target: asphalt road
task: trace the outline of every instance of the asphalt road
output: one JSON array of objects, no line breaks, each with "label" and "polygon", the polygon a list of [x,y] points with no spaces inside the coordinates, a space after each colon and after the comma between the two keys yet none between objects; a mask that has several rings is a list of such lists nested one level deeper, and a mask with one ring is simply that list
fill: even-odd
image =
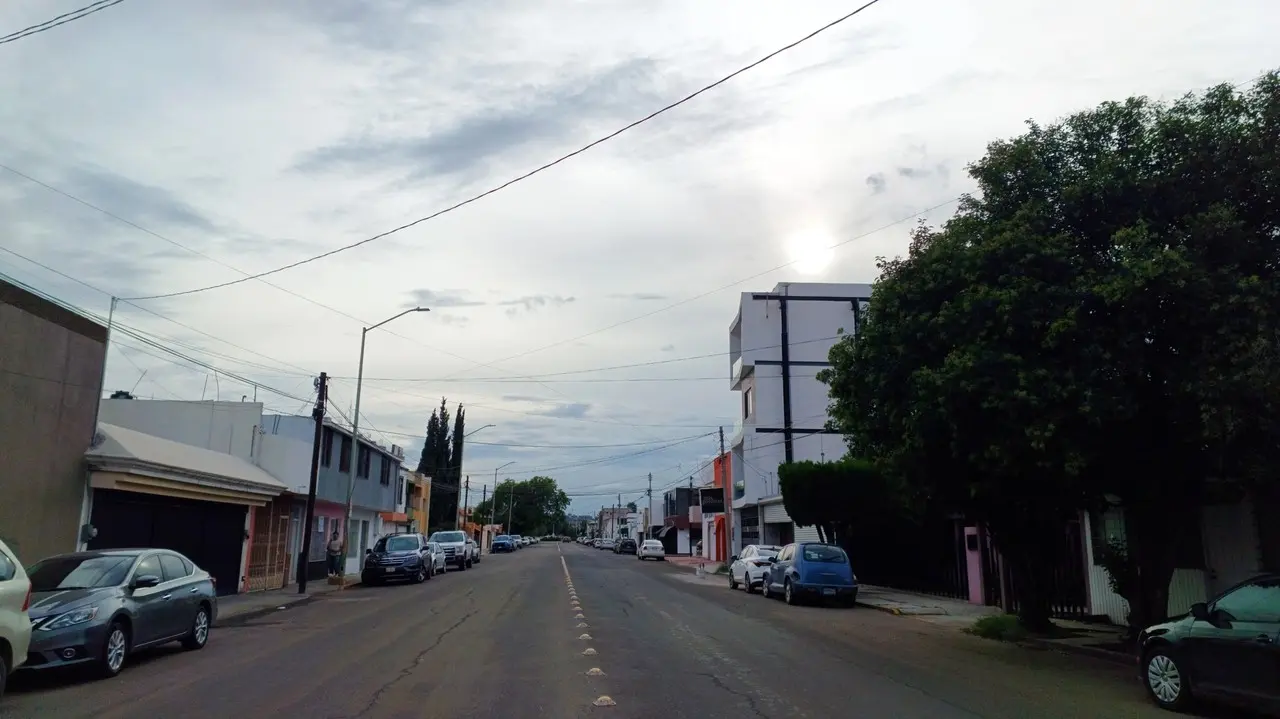
[{"label": "asphalt road", "polygon": [[[168,648],[135,657],[122,675],[106,682],[65,677],[17,678],[0,706],[0,718],[119,719],[141,716],[195,719],[303,716],[312,718],[483,717],[566,719],[572,717],[888,717],[1131,718],[1168,716],[1149,706],[1127,668],[973,639],[948,628],[865,609],[796,608],[725,588],[719,581],[698,581],[686,570],[581,547],[543,543],[511,555],[492,556],[467,572],[453,572],[417,586],[359,587],[239,625],[216,627],[208,646],[197,653]],[[613,705],[594,705],[603,696]]]}]

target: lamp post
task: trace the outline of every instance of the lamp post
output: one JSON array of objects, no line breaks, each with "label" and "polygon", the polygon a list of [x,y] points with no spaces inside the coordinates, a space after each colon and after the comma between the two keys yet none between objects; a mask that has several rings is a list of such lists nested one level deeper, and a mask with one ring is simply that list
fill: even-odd
[{"label": "lamp post", "polygon": [[345,558],[349,557],[351,532],[350,527],[356,475],[360,464],[360,439],[358,433],[366,339],[369,332],[407,314],[419,312],[428,312],[430,308],[414,307],[403,311],[370,327],[362,328],[355,400],[354,415],[352,419],[352,441],[353,453],[348,480],[345,512],[343,526],[344,537],[343,544],[343,574],[345,577]]},{"label": "lamp post", "polygon": [[[498,474],[500,470],[515,463],[515,461],[511,461],[494,469],[495,485],[494,503],[491,507],[490,524],[494,524],[496,508],[496,502],[498,494]],[[510,534],[509,526],[504,526],[505,533]],[[510,508],[509,506],[508,519],[508,525],[510,521]],[[509,497],[509,505],[511,501],[511,497]]]}]

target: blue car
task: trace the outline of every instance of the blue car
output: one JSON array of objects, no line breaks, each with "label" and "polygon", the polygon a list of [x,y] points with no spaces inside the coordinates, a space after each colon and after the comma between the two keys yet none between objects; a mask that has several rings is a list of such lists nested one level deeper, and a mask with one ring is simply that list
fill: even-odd
[{"label": "blue car", "polygon": [[515,551],[515,546],[511,536],[507,535],[498,535],[491,543],[490,553],[509,553]]},{"label": "blue car", "polygon": [[762,592],[765,597],[781,596],[787,603],[793,605],[808,601],[832,601],[851,607],[856,603],[858,583],[847,554],[838,546],[814,542],[802,542],[786,545],[771,562],[762,584]]}]

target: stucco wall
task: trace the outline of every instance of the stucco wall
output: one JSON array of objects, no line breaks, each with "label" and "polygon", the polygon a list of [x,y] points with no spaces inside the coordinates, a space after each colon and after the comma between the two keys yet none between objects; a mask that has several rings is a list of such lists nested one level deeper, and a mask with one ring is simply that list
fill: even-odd
[{"label": "stucco wall", "polygon": [[90,445],[94,430],[106,353],[106,327],[0,280],[0,459],[0,536],[28,564],[48,555],[76,550],[86,483],[83,454]]}]

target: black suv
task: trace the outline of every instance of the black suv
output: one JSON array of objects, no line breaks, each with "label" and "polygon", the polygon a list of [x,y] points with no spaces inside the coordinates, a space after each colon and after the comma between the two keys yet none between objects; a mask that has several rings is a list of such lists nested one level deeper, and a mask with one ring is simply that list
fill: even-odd
[{"label": "black suv", "polygon": [[361,577],[362,583],[366,585],[378,584],[397,579],[406,579],[419,584],[435,575],[435,561],[428,542],[419,534],[407,533],[387,535],[379,538],[373,547],[367,550]]},{"label": "black suv", "polygon": [[635,554],[637,550],[637,545],[635,540],[631,538],[622,538],[614,545],[614,553],[623,554]]}]

